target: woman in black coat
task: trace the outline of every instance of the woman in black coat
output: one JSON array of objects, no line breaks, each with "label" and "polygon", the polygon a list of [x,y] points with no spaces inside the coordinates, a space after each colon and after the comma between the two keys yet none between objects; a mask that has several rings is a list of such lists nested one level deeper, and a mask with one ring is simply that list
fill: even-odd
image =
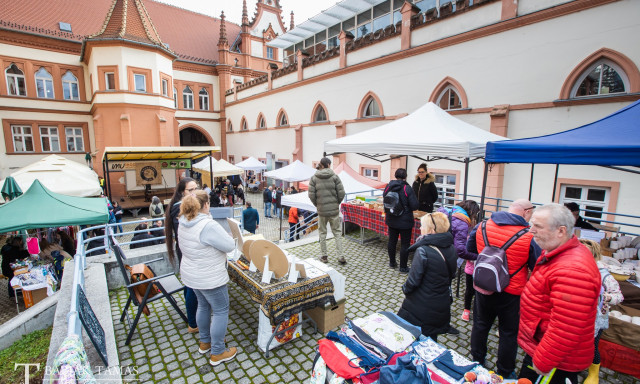
[{"label": "woman in black coat", "polygon": [[449,223],[447,215],[439,212],[423,216],[421,220],[421,229],[422,235],[410,249],[415,251],[411,270],[402,288],[406,297],[401,306],[398,315],[409,322],[421,328],[422,334],[437,341],[437,335],[445,333],[449,330],[450,310],[452,299],[451,284],[456,268],[457,254],[453,244],[453,235],[448,231]]},{"label": "woman in black coat", "polygon": [[421,163],[418,168],[418,172],[413,183],[412,188],[417,197],[419,204],[418,210],[430,213],[433,211],[433,207],[438,198],[438,192],[435,183],[435,176],[432,174],[427,172],[427,167],[426,163]]},{"label": "woman in black coat", "polygon": [[396,180],[391,181],[384,190],[383,195],[385,197],[391,192],[397,193],[403,208],[399,216],[385,209],[385,222],[388,227],[389,237],[388,245],[389,265],[392,269],[397,267],[395,254],[399,235],[401,240],[400,261],[400,267],[399,272],[404,273],[410,272],[407,266],[409,248],[414,222],[413,212],[418,208],[418,202],[412,188],[406,183],[407,171],[403,168],[398,168],[395,173]]}]

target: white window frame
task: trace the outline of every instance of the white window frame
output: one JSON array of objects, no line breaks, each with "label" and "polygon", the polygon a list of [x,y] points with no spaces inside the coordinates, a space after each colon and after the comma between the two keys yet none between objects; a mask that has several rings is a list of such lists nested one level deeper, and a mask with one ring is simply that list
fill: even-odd
[{"label": "white window frame", "polygon": [[199,92],[199,104],[200,110],[209,110],[209,95],[207,90],[203,87]]},{"label": "white window frame", "polygon": [[242,126],[241,128],[243,131],[247,131],[248,129],[248,124],[245,118],[243,121],[242,119]]},{"label": "white window frame", "polygon": [[[41,147],[42,152],[61,152],[60,145],[59,131],[57,126],[40,126],[38,127],[40,135]],[[47,138],[50,150],[45,150],[45,140]],[[52,133],[52,130],[55,130],[55,133]],[[43,130],[47,130],[44,132],[43,134]]]},{"label": "white window frame", "polygon": [[[134,73],[133,76],[134,84],[134,88],[135,92],[147,93],[145,92],[147,91],[146,84],[146,75],[137,73]],[[140,89],[138,86],[138,79],[142,79],[142,86]]]},{"label": "white window frame", "polygon": [[[329,121],[328,120],[327,112],[323,106],[319,105],[316,109],[314,115],[314,123],[325,122]],[[324,113],[324,119],[320,119],[319,117],[320,111],[321,109]]]},{"label": "white window frame", "polygon": [[194,109],[193,101],[193,92],[189,86],[186,86],[183,91],[183,107],[186,109]]},{"label": "white window frame", "polygon": [[[430,172],[434,175],[435,179],[434,183],[438,192],[438,197],[437,201],[441,206],[443,203],[442,199],[443,191],[446,197],[445,200],[446,200],[445,204],[448,206],[454,205],[456,197],[456,190],[458,179],[458,175],[454,173],[438,172]],[[445,183],[437,183],[438,176],[442,176]],[[449,181],[449,177],[455,178],[455,181],[452,185]]]},{"label": "white window frame", "polygon": [[[68,71],[62,76],[63,96],[64,100],[73,100],[78,101],[80,100],[79,93],[79,83],[76,76],[70,71]],[[75,95],[73,89],[73,85],[75,85]],[[72,79],[68,77],[69,75]]]},{"label": "white window frame", "polygon": [[[379,117],[381,116],[379,103],[373,97],[369,97],[369,98],[363,111],[363,117],[367,118],[368,117]],[[372,105],[373,103],[377,107],[378,113],[379,114],[373,114],[373,111],[369,113],[369,109]]]},{"label": "white window frame", "polygon": [[362,176],[363,176],[370,179],[378,181],[380,180],[380,170],[377,168],[371,168],[363,166],[361,168],[361,172]]},{"label": "white window frame", "polygon": [[285,113],[284,112],[280,114],[280,117],[278,121],[278,125],[281,126],[289,126],[288,119]]},{"label": "white window frame", "polygon": [[[581,211],[579,215],[586,219],[603,220],[605,214],[601,214],[600,217],[596,217],[594,213],[590,212],[584,212],[584,209],[587,209],[587,206],[602,208],[602,212],[606,212],[608,208],[611,195],[611,187],[571,184],[561,184],[560,193],[560,204],[563,204],[573,202],[579,205]],[[588,198],[588,193],[589,189],[605,190],[605,196],[604,201],[590,200]],[[572,188],[577,188],[581,189],[581,194],[580,198],[575,198],[565,197],[567,187]]]},{"label": "white window frame", "polygon": [[453,92],[457,95],[459,100],[460,100],[460,107],[453,107],[452,109],[450,97],[448,97],[447,104],[447,108],[444,110],[459,110],[463,108],[462,101],[462,99],[460,95],[460,91],[455,87],[451,85],[449,85],[441,92],[436,100],[436,105],[439,107],[443,97],[448,94],[449,91]]},{"label": "white window frame", "polygon": [[[104,73],[105,79],[105,90],[109,91],[116,90],[116,83],[115,72],[106,72]],[[112,78],[111,80],[108,78]]]},{"label": "white window frame", "polygon": [[272,47],[266,47],[266,53],[267,59],[269,59],[273,60],[274,58],[274,48]]},{"label": "white window frame", "polygon": [[[35,147],[33,137],[32,127],[29,125],[11,125],[12,140],[14,148],[14,152],[23,153],[31,153],[35,152]],[[26,150],[26,142],[28,138],[31,142],[32,150]],[[22,149],[19,149],[17,142],[21,142],[23,147]],[[24,132],[28,129],[29,133]],[[18,137],[21,141],[17,141]],[[17,128],[18,132],[15,132]]]},{"label": "white window frame", "polygon": [[233,130],[233,126],[231,121],[230,120],[228,126],[227,130],[228,132],[232,132]]},{"label": "white window frame", "polygon": [[[620,95],[628,93],[630,88],[630,84],[629,79],[625,71],[618,65],[612,61],[607,59],[602,59],[597,61],[588,67],[580,76],[573,86],[570,95],[571,98],[581,98],[598,96],[607,95]],[[587,76],[597,67],[604,64],[614,69],[618,74],[623,82],[625,88],[624,92],[601,94],[602,72],[600,74],[598,93],[597,95],[593,95],[577,96],[578,89]]]},{"label": "white window frame", "polygon": [[[85,150],[84,140],[84,136],[82,127],[65,127],[66,146],[67,152],[84,152]],[[78,149],[78,142],[83,147]],[[71,143],[69,141],[69,139],[73,139]],[[70,143],[74,147],[70,148]]]},{"label": "white window frame", "polygon": [[258,129],[266,129],[266,122],[264,116],[261,116],[258,123]]},{"label": "white window frame", "polygon": [[54,91],[53,82],[53,77],[44,67],[40,67],[40,69],[34,74],[36,85],[36,94],[38,98],[55,99]]},{"label": "white window frame", "polygon": [[175,108],[177,109],[178,107],[178,92],[176,87],[173,88],[174,107]]},{"label": "white window frame", "polygon": [[[5,75],[7,83],[7,89],[8,95],[15,96],[27,96],[26,89],[26,82],[24,72],[20,70],[16,64],[12,63],[5,71]],[[16,74],[7,72],[14,66],[16,70],[20,72],[20,74]],[[20,87],[20,82],[22,83],[22,87]],[[22,92],[20,91],[22,88]]]},{"label": "white window frame", "polygon": [[168,97],[168,80],[166,79],[161,79],[161,83],[162,95]]}]

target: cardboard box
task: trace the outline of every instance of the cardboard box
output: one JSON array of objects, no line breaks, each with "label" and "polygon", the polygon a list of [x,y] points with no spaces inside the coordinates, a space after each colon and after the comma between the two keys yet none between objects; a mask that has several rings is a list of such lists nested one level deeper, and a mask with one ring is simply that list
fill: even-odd
[{"label": "cardboard box", "polygon": [[41,288],[34,290],[23,290],[23,296],[25,308],[29,308],[41,301],[47,298],[47,288]]},{"label": "cardboard box", "polygon": [[344,323],[345,315],[345,305],[346,299],[342,299],[334,305],[329,304],[323,307],[317,307],[307,311],[306,313],[316,322],[319,333],[325,334],[329,331],[336,328]]}]

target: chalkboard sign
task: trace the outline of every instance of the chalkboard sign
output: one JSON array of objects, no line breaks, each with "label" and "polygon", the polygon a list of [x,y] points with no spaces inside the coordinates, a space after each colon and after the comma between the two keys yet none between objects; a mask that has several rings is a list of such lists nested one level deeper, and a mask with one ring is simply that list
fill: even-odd
[{"label": "chalkboard sign", "polygon": [[89,303],[81,286],[78,286],[77,299],[78,311],[80,319],[89,337],[105,365],[105,367],[109,367],[107,357],[105,333],[94,312]]}]

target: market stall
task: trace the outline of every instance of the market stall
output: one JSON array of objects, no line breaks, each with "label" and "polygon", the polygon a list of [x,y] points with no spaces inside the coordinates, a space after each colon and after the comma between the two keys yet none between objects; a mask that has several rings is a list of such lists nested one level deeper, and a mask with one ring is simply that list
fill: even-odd
[{"label": "market stall", "polygon": [[[637,101],[612,114],[592,123],[570,130],[549,135],[508,141],[487,143],[483,186],[481,202],[481,211],[484,206],[488,168],[494,163],[531,163],[531,173],[530,196],[532,187],[534,164],[556,164],[555,179],[551,201],[555,199],[559,164],[586,165],[597,165],[631,173],[640,174],[636,168],[640,166],[640,101]],[[640,307],[627,307],[640,301],[640,283],[629,284],[622,282],[624,300],[619,309],[610,311],[610,328],[603,334],[600,349],[602,360],[602,366],[640,378],[640,337]],[[607,239],[602,239],[603,263],[608,266],[618,280],[628,280],[635,272],[636,280],[640,271],[638,257],[640,237],[623,236]]]},{"label": "market stall", "polygon": [[85,198],[65,195],[53,192],[46,188],[39,180],[35,180],[29,189],[22,195],[0,207],[0,233],[36,228],[42,228],[57,227],[69,225],[81,225],[104,224],[108,222],[108,210],[105,198]]},{"label": "market stall", "polygon": [[271,178],[288,182],[296,182],[301,181],[308,180],[315,174],[316,170],[300,161],[301,160],[297,160],[292,163],[284,167],[280,168],[270,171],[264,173],[265,177]]},{"label": "market stall", "polygon": [[492,141],[507,140],[506,138],[476,127],[454,117],[431,102],[429,102],[412,113],[402,118],[362,132],[325,142],[324,149],[326,155],[333,155],[341,153],[355,153],[376,161],[387,161],[390,156],[412,156],[425,161],[431,161],[443,159],[465,163],[464,199],[466,199],[469,163],[484,157],[486,143]]},{"label": "market stall", "polygon": [[[75,162],[58,155],[49,155],[38,161],[13,172],[10,176],[13,177],[19,186],[23,191],[27,190],[35,180],[39,180],[50,191],[70,196],[86,197],[95,196],[100,196],[102,192],[97,174],[90,168],[86,164]],[[4,185],[4,180],[1,180],[0,185]]]},{"label": "market stall", "polygon": [[257,341],[258,346],[268,358],[271,349],[300,337],[303,323],[317,323],[305,312],[314,308],[336,303],[336,297],[341,299],[344,295],[344,278],[334,270],[322,265],[314,265],[314,261],[301,260],[283,250],[272,242],[261,239],[252,240],[242,238],[239,227],[231,221],[231,232],[242,247],[236,252],[232,252],[228,260],[228,270],[230,279],[249,294],[253,301],[259,304],[259,325]]},{"label": "market stall", "polygon": [[[247,172],[262,172],[267,168],[265,164],[258,160],[253,157],[250,157],[234,165],[241,168],[245,171],[245,176]],[[248,187],[248,191],[257,192],[261,183],[255,178],[255,174],[254,177],[246,180],[246,186]]]},{"label": "market stall", "polygon": [[[373,231],[380,235],[388,236],[388,226],[385,222],[385,214],[384,209],[379,205],[374,207],[374,203],[359,203],[357,199],[350,202],[341,204],[340,209],[343,216],[343,221],[353,223],[359,226]],[[415,222],[412,230],[411,243],[413,244],[420,235],[420,229],[421,227],[420,218],[424,213],[416,211],[414,217]],[[363,243],[372,239],[365,239],[361,229],[361,235],[360,242]]]},{"label": "market stall", "polygon": [[[51,191],[41,184],[39,180],[35,180],[25,193],[0,207],[0,233],[41,228],[58,228],[63,226],[103,224],[107,223],[109,215],[105,198],[87,198],[63,195]],[[59,280],[57,275],[63,267],[63,260],[72,257],[56,245],[59,254],[47,254],[51,260],[41,260],[37,253],[46,253],[47,250],[40,250],[38,238],[33,237],[27,240],[30,257],[16,261],[11,267],[14,272],[14,276],[10,282],[12,287],[17,290],[22,290],[26,309],[56,291]],[[58,269],[53,265],[58,262]]]},{"label": "market stall", "polygon": [[533,186],[534,164],[556,164],[555,180],[551,200],[555,200],[559,165],[561,164],[601,166],[632,173],[640,174],[637,169],[623,168],[623,166],[640,167],[640,101],[636,101],[616,112],[597,121],[580,127],[549,135],[505,141],[494,141],[486,143],[486,150],[481,208],[483,210],[488,170],[492,164],[503,163],[531,163],[531,173],[529,199],[531,197],[531,190]]},{"label": "market stall", "polygon": [[310,384],[341,383],[352,379],[359,383],[389,382],[398,383],[432,383],[449,384],[466,382],[491,383],[499,384],[503,379],[489,372],[477,362],[473,362],[427,337],[421,335],[420,328],[410,324],[395,314],[388,312],[380,312],[350,321],[337,332],[328,332],[325,339],[318,340],[319,345],[310,380]]}]

